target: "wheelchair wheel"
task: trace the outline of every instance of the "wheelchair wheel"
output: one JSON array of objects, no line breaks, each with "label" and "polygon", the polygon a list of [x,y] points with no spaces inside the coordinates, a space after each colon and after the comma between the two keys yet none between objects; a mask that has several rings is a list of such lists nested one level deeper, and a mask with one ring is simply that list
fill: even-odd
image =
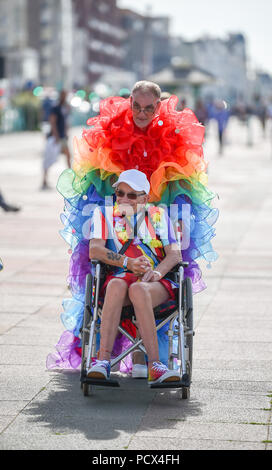
[{"label": "wheelchair wheel", "polygon": [[[185,343],[186,348],[188,352],[186,360],[186,372],[189,377],[189,381],[191,384],[192,376],[193,354],[193,334],[194,336],[193,327],[193,306],[192,287],[192,283],[190,278],[185,278],[183,285],[183,297],[185,316],[185,326],[186,330]],[[181,395],[182,395],[182,399],[188,399],[190,396],[190,387],[183,387]]]},{"label": "wheelchair wheel", "polygon": [[[81,380],[84,378],[86,365],[86,359],[87,361],[86,353],[89,341],[89,328],[91,316],[91,299],[92,279],[92,275],[89,273],[86,278],[86,285],[85,304],[83,322],[81,333],[81,345],[82,349],[81,360]],[[88,396],[89,389],[87,384],[81,381],[81,387],[83,391],[84,396]]]},{"label": "wheelchair wheel", "polygon": [[190,374],[192,375],[193,355],[193,338],[194,334],[193,327],[193,313],[192,292],[192,286],[191,279],[187,277],[186,282],[187,286],[186,287],[186,316],[185,320],[186,326],[191,334],[186,335],[186,345],[189,349]]},{"label": "wheelchair wheel", "polygon": [[[190,387],[182,387],[181,392],[181,398],[184,399],[189,399],[190,397]],[[191,370],[189,362],[187,362],[186,365],[186,372],[190,378],[191,381]]]}]

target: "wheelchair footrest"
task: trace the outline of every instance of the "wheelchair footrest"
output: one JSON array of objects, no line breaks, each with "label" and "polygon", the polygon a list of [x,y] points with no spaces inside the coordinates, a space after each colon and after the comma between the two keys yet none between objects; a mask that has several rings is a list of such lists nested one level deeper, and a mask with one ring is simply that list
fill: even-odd
[{"label": "wheelchair footrest", "polygon": [[163,389],[170,388],[174,389],[175,388],[185,388],[183,387],[189,388],[190,386],[190,379],[188,374],[184,374],[181,379],[181,380],[177,382],[171,381],[162,383],[154,384],[150,385],[150,388],[158,388]]},{"label": "wheelchair footrest", "polygon": [[93,385],[109,387],[120,387],[120,385],[118,381],[113,379],[106,379],[108,380],[100,379],[94,379],[86,377],[81,380],[82,383],[85,383],[89,385]]}]

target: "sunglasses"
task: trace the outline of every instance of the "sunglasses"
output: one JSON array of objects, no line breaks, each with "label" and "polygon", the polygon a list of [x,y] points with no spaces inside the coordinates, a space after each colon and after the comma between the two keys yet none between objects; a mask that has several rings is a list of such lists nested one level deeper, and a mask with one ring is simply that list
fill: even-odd
[{"label": "sunglasses", "polygon": [[138,194],[133,192],[127,193],[121,190],[116,190],[115,193],[117,197],[122,197],[127,196],[127,198],[131,200],[135,200],[140,196],[146,195],[146,193],[145,192],[139,193]]},{"label": "sunglasses", "polygon": [[143,108],[136,102],[133,102],[132,105],[132,109],[135,113],[139,114],[142,110],[143,111],[145,115],[150,115],[154,114],[156,107],[159,102],[158,100],[155,107],[153,105],[149,105]]}]

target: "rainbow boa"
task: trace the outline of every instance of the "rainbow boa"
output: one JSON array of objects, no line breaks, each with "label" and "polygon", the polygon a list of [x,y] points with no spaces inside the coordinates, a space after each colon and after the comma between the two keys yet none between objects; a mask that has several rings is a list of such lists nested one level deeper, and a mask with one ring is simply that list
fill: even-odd
[{"label": "rainbow boa", "polygon": [[[218,210],[212,207],[212,202],[215,196],[207,187],[206,165],[203,156],[204,127],[200,124],[192,111],[187,108],[181,112],[176,111],[178,99],[175,95],[162,102],[159,115],[154,118],[145,132],[135,127],[128,99],[117,97],[109,98],[101,102],[99,115],[86,121],[90,129],[84,130],[81,139],[74,138],[74,155],[73,168],[64,171],[59,179],[57,189],[65,199],[65,209],[61,217],[64,227],[61,233],[70,246],[71,254],[69,278],[68,280],[73,298],[63,300],[64,311],[61,317],[66,329],[57,346],[57,352],[48,356],[47,368],[77,368],[81,361],[79,332],[83,318],[86,274],[91,270],[89,259],[89,241],[82,228],[88,226],[93,211],[96,205],[104,206],[106,197],[115,194],[112,186],[122,171],[135,168],[145,173],[150,181],[150,202],[156,204],[177,205],[180,219],[183,204],[190,204],[190,220],[188,224],[190,233],[189,246],[182,250],[183,261],[189,261],[189,266],[185,271],[185,275],[191,277],[194,293],[200,292],[206,287],[197,260],[204,259],[209,264],[217,259],[218,255],[212,248],[211,240],[215,235],[214,225],[218,216]],[[158,336],[160,349],[160,359],[167,361],[164,328]],[[116,341],[114,355],[119,353],[126,344]],[[121,369],[128,372],[131,368],[131,359],[127,358]]]}]

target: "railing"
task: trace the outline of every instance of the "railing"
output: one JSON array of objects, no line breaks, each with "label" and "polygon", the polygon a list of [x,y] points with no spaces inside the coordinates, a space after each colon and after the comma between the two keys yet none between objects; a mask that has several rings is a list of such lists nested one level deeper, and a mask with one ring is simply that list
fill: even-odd
[{"label": "railing", "polygon": [[16,132],[26,130],[26,124],[24,115],[21,109],[11,107],[0,110],[0,134],[5,133]]},{"label": "railing", "polygon": [[[33,131],[42,129],[42,123],[40,120],[40,111],[37,109],[29,107],[30,108],[24,108],[8,107],[0,110],[0,134],[24,131]],[[86,126],[86,121],[97,114],[92,111],[84,112],[74,109],[72,109],[70,115],[69,124],[71,127],[78,126]]]}]

